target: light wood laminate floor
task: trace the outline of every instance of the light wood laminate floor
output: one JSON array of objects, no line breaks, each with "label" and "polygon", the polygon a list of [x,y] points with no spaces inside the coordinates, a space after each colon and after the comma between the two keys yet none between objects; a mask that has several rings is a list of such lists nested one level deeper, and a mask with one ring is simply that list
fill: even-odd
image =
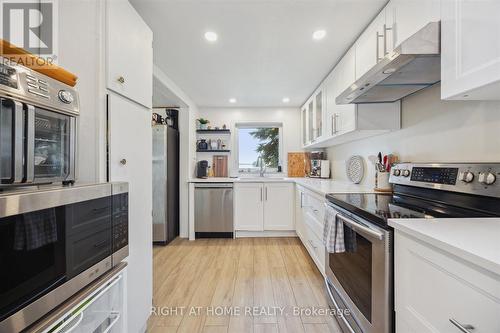
[{"label": "light wood laminate floor", "polygon": [[[322,276],[298,238],[242,238],[238,239],[203,239],[192,241],[177,239],[166,247],[154,246],[154,290],[153,303],[155,311],[148,321],[148,332],[154,333],[183,332],[316,332],[341,332],[334,318],[327,314],[314,314],[309,311],[316,309],[328,309],[326,293]],[[249,315],[250,310],[255,313]]]}]

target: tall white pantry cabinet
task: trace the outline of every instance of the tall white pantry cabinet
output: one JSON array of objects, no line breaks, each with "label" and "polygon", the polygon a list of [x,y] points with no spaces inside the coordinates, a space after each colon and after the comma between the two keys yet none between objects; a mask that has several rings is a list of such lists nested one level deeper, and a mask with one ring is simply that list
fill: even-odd
[{"label": "tall white pantry cabinet", "polygon": [[108,163],[109,181],[127,181],[129,185],[129,247],[127,291],[128,333],[144,332],[152,305],[152,137],[151,120],[153,55],[152,44],[154,34],[127,0],[107,0],[106,5],[106,85],[107,91]]}]

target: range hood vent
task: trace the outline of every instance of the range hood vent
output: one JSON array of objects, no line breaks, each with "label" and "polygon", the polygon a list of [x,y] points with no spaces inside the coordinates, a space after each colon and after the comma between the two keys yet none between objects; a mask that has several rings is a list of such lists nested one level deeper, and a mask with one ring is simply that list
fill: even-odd
[{"label": "range hood vent", "polygon": [[405,41],[392,52],[387,55],[372,68],[336,98],[337,104],[354,104],[371,103],[394,102],[440,81],[440,22],[431,22]]}]

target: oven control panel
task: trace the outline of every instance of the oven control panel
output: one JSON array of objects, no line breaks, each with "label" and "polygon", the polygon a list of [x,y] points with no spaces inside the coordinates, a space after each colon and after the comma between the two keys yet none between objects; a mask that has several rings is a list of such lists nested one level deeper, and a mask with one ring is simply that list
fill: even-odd
[{"label": "oven control panel", "polygon": [[20,65],[15,64],[0,56],[0,96],[7,95],[16,98],[25,103],[51,110],[58,111],[75,115],[79,115],[79,101],[78,94],[75,88],[33,70]]},{"label": "oven control panel", "polygon": [[433,188],[457,192],[467,193],[487,196],[500,197],[500,163],[452,163],[448,164],[430,163],[400,163],[393,167],[390,177],[391,184],[397,184],[428,188]]}]

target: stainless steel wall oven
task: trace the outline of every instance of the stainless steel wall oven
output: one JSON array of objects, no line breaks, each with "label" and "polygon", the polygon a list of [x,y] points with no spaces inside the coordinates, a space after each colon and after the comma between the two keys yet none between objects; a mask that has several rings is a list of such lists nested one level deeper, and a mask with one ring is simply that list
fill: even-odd
[{"label": "stainless steel wall oven", "polygon": [[93,185],[75,186],[47,185],[35,191],[23,189],[0,195],[0,282],[0,332],[20,332],[120,262],[128,255],[128,183],[104,183]]},{"label": "stainless steel wall oven", "polygon": [[75,181],[76,165],[76,138],[77,118],[79,114],[79,101],[76,89],[22,66],[11,64],[4,57],[0,58],[0,187],[8,186],[59,182],[70,183]]}]

